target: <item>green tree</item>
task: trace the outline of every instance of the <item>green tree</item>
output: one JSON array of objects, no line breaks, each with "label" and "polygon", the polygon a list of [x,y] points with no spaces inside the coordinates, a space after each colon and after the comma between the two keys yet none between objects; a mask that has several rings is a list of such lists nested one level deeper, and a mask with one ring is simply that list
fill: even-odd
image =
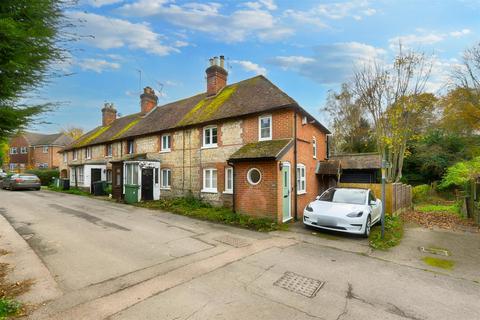
[{"label": "green tree", "polygon": [[62,58],[63,50],[60,45],[62,36],[60,30],[66,24],[62,12],[63,1],[53,0],[1,0],[0,5],[0,138],[5,138],[24,128],[40,114],[48,110],[51,104],[29,105],[21,102],[26,95],[45,84],[48,76],[52,74],[50,68],[52,64]]}]

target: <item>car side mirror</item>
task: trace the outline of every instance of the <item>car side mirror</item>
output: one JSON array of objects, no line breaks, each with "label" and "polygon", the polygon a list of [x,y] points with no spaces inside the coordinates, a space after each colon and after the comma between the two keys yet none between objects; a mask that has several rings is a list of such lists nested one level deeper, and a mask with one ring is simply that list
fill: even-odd
[{"label": "car side mirror", "polygon": [[377,201],[375,200],[371,200],[370,203],[370,205],[377,205]]}]

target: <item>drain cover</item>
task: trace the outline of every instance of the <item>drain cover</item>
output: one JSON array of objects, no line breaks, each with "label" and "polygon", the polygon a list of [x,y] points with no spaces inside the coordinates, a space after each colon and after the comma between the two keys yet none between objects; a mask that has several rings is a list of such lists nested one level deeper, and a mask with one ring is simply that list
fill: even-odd
[{"label": "drain cover", "polygon": [[214,240],[237,248],[242,247],[249,245],[249,244],[250,243],[243,239],[234,237],[228,235],[224,235],[216,238]]},{"label": "drain cover", "polygon": [[23,234],[22,237],[26,240],[27,240],[31,239],[34,235],[33,233],[31,234]]},{"label": "drain cover", "polygon": [[313,298],[326,282],[310,278],[291,272],[287,271],[284,275],[275,282],[274,285],[295,293],[300,294],[309,298]]},{"label": "drain cover", "polygon": [[419,247],[419,250],[425,253],[435,254],[437,255],[450,256],[451,254],[448,250],[439,248],[433,248]]}]

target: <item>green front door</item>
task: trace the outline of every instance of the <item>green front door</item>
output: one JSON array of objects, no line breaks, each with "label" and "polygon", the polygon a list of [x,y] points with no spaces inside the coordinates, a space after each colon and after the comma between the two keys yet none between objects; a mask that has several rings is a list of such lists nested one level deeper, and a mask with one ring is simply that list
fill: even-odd
[{"label": "green front door", "polygon": [[282,167],[282,197],[283,195],[282,203],[283,221],[286,221],[291,218],[291,194],[290,190],[291,186],[290,175],[290,168],[289,164],[284,163]]}]

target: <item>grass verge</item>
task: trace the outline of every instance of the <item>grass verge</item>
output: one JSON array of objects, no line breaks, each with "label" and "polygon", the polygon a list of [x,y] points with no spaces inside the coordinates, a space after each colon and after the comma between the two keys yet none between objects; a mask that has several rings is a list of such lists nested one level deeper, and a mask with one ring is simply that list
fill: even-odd
[{"label": "grass verge", "polygon": [[454,266],[455,262],[451,260],[447,260],[438,258],[430,257],[427,256],[427,257],[422,258],[423,262],[430,266],[431,266],[444,269],[447,270],[452,270]]},{"label": "grass verge", "polygon": [[403,219],[399,216],[395,216],[385,215],[385,235],[383,239],[381,237],[381,226],[377,225],[372,228],[369,238],[369,243],[372,248],[382,250],[387,250],[399,244],[403,236]]},{"label": "grass verge", "polygon": [[62,190],[64,189],[53,186],[49,186],[45,189],[52,191],[64,193],[78,195],[87,196],[91,196],[91,194],[90,193],[77,188],[71,188],[67,190]]},{"label": "grass verge", "polygon": [[22,312],[22,304],[19,302],[15,300],[4,298],[0,298],[0,320],[7,319],[10,317],[20,315]]},{"label": "grass verge", "polygon": [[448,205],[444,204],[420,204],[415,206],[415,209],[420,212],[427,213],[448,213],[458,215],[460,216],[460,205],[457,203],[456,203]]},{"label": "grass verge", "polygon": [[278,230],[284,230],[288,229],[288,224],[278,224],[270,218],[262,218],[236,213],[227,208],[219,207],[215,207],[198,199],[191,197],[186,197],[184,198],[180,198],[164,199],[152,201],[148,201],[136,203],[135,206],[152,209],[163,210],[177,214],[202,220],[240,227],[263,232]]}]

